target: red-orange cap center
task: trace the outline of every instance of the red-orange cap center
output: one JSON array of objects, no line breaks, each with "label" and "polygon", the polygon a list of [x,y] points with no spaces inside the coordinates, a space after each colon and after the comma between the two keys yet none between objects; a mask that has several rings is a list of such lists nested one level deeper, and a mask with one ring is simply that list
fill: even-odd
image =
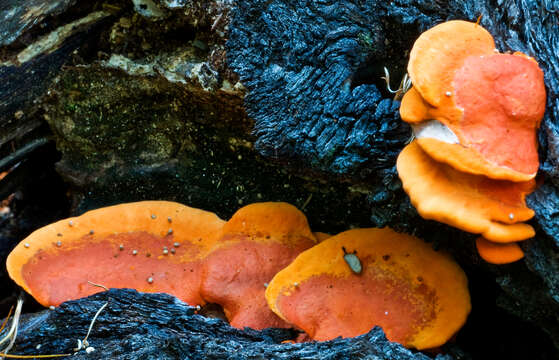
[{"label": "red-orange cap center", "polygon": [[273,241],[265,242],[251,241],[248,236],[234,235],[245,239],[215,250],[209,254],[205,261],[202,289],[202,295],[206,301],[221,304],[225,310],[232,325],[241,328],[246,326],[256,329],[261,329],[269,327],[291,327],[269,309],[265,296],[266,284],[271,281],[274,275],[289,264],[298,254],[314,245],[314,241],[306,237],[293,242],[292,246]]},{"label": "red-orange cap center", "polygon": [[[388,272],[370,266],[363,275],[339,278],[331,275],[321,274],[308,279],[288,296],[281,294],[278,299],[278,307],[284,316],[304,330],[315,340],[328,340],[339,336],[352,337],[366,333],[376,325],[383,328],[389,340],[405,344],[410,342],[415,334],[435,319],[437,298],[435,290],[429,288],[423,284],[421,278],[411,280],[401,279]],[[368,259],[362,259],[363,263],[367,263]]]},{"label": "red-orange cap center", "polygon": [[[54,247],[46,251],[40,251],[23,266],[23,277],[36,298],[46,300],[45,303],[56,305],[68,300],[85,297],[104,290],[88,283],[89,281],[111,288],[131,288],[146,292],[163,292],[171,294],[192,305],[201,304],[202,300],[199,295],[201,262],[197,261],[182,263],[180,259],[182,256],[195,258],[199,251],[198,247],[188,242],[183,242],[177,248],[173,235],[161,237],[144,232],[119,233],[99,240],[89,235],[71,243],[65,243],[64,237],[60,237],[60,247]],[[163,254],[165,246],[168,250],[167,254]],[[168,251],[173,248],[174,254]]]},{"label": "red-orange cap center", "polygon": [[545,89],[543,81],[543,74],[536,62],[525,57],[505,54],[497,54],[489,56],[473,56],[466,58],[462,67],[457,70],[453,84],[456,91],[456,105],[464,111],[459,130],[467,143],[463,145],[475,148],[488,160],[500,166],[504,166],[523,173],[530,174],[537,172],[539,163],[538,161],[536,131],[545,112]]}]

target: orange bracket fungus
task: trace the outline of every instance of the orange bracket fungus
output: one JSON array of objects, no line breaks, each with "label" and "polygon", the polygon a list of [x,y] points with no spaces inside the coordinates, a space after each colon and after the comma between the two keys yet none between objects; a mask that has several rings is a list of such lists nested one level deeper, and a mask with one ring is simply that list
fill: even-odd
[{"label": "orange bracket fungus", "polygon": [[403,149],[397,160],[397,169],[404,189],[408,194],[412,203],[423,218],[434,220],[450,225],[468,232],[482,234],[486,239],[496,242],[510,242],[524,240],[534,236],[534,230],[530,225],[518,222],[527,221],[534,216],[534,212],[525,205],[525,195],[531,192],[535,184],[534,180],[516,183],[515,182],[494,180],[483,176],[464,173],[458,171],[446,164],[435,161],[424,152],[417,142],[413,141]]},{"label": "orange bracket fungus", "polygon": [[98,283],[110,288],[131,288],[145,292],[163,292],[171,294],[192,305],[204,303],[199,293],[201,261],[216,240],[225,222],[212,213],[188,207],[177,203],[162,201],[144,201],[113,206],[90,211],[80,216],[59,221],[37,230],[17,245],[7,258],[7,267],[10,277],[44,306],[57,305],[68,300],[81,298],[103,290],[98,287],[91,286],[88,282]]},{"label": "orange bracket fungus", "polygon": [[[461,269],[449,256],[435,251],[427,244],[415,237],[385,229],[356,229],[343,232],[328,239],[301,254],[288,266],[277,274],[270,283],[266,291],[266,298],[271,309],[282,318],[303,330],[313,339],[322,341],[339,337],[351,337],[364,334],[377,325],[382,327],[389,340],[398,342],[410,348],[423,349],[433,348],[443,344],[459,330],[466,320],[471,308],[466,276]],[[360,273],[355,272],[345,258],[348,253],[356,256],[363,268]]]},{"label": "orange bracket fungus", "polygon": [[413,126],[418,143],[429,156],[438,161],[447,163],[459,171],[484,175],[491,178],[515,181],[526,181],[534,178],[539,164],[538,160],[536,131],[544,114],[546,97],[542,71],[534,59],[522,53],[504,54],[496,52],[492,36],[480,26],[474,23],[456,20],[440,24],[424,32],[416,41],[410,53],[408,72],[414,87],[404,95],[400,110],[401,118]]},{"label": "orange bracket fungus", "polygon": [[204,264],[201,293],[205,301],[221,305],[231,325],[238,328],[249,327],[256,329],[271,327],[290,327],[268,308],[264,294],[267,284],[277,272],[285,267],[301,252],[316,244],[316,240],[310,229],[303,213],[290,204],[269,202],[252,204],[239,209],[223,227],[221,236],[206,259]]},{"label": "orange bracket fungus", "polygon": [[507,243],[524,240],[535,235],[531,225],[521,223],[533,217],[535,212],[526,207],[524,198],[535,186],[534,180],[539,165],[536,132],[544,115],[546,99],[543,73],[534,59],[522,53],[502,54],[496,50],[492,36],[476,23],[456,20],[439,24],[420,35],[411,51],[407,70],[414,86],[404,95],[400,108],[401,118],[412,125],[416,139],[401,152],[397,162],[397,169],[405,190],[421,216],[442,222],[466,231],[483,235],[477,242],[478,253],[488,262],[505,263],[522,259],[522,251],[517,244],[488,244],[488,242]]},{"label": "orange bracket fungus", "polygon": [[496,243],[483,238],[479,236],[476,240],[476,248],[481,258],[490,263],[497,264],[505,264],[517,261],[524,257],[523,251],[517,243]]}]

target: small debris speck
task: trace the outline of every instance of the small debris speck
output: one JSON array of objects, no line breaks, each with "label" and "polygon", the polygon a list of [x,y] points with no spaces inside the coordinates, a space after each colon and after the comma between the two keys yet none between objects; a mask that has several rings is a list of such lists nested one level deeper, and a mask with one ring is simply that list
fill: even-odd
[{"label": "small debris speck", "polygon": [[119,249],[120,251],[124,250],[124,245],[122,244],[119,245]]},{"label": "small debris speck", "polygon": [[89,233],[91,235],[95,234],[94,233],[94,230],[90,230]]},{"label": "small debris speck", "polygon": [[514,219],[514,214],[513,213],[509,213],[509,219],[512,220]]},{"label": "small debris speck", "polygon": [[264,283],[264,287],[267,288],[269,284],[268,283]]},{"label": "small debris speck", "polygon": [[448,91],[444,94],[448,97],[449,97],[453,94],[449,91]]},{"label": "small debris speck", "polygon": [[173,254],[175,254],[175,252],[176,252],[174,248],[173,248],[169,251]]},{"label": "small debris speck", "polygon": [[154,280],[153,279],[152,277],[149,277],[147,280],[148,283],[152,284]]},{"label": "small debris speck", "polygon": [[293,285],[294,287],[298,287],[299,285],[299,283],[298,282],[294,282]]},{"label": "small debris speck", "polygon": [[61,241],[57,241],[56,244],[57,247],[61,247],[62,243]]},{"label": "small debris speck", "polygon": [[49,307],[50,310],[55,310],[55,306],[52,305],[50,306]]},{"label": "small debris speck", "polygon": [[169,235],[173,233],[173,230],[171,229],[169,229],[167,233]]},{"label": "small debris speck", "polygon": [[29,248],[30,246],[30,244],[29,243],[25,243],[24,246],[25,248]]},{"label": "small debris speck", "polygon": [[147,252],[149,253],[146,253],[146,257],[151,257],[151,253]]},{"label": "small debris speck", "polygon": [[70,220],[68,224],[71,228],[74,224],[72,220]]},{"label": "small debris speck", "polygon": [[173,246],[177,248],[181,245],[180,244],[179,242],[174,242]]},{"label": "small debris speck", "polygon": [[132,255],[137,255],[138,253],[138,251],[137,250],[133,250],[132,253]]},{"label": "small debris speck", "polygon": [[167,220],[170,224],[172,222],[172,218],[170,217],[168,217]]},{"label": "small debris speck", "polygon": [[166,255],[169,253],[168,249],[164,248],[166,249],[163,249],[163,254]]},{"label": "small debris speck", "polygon": [[61,233],[57,233],[57,235],[58,237],[62,237],[64,235]]},{"label": "small debris speck", "polygon": [[86,353],[89,354],[95,351],[95,348],[90,346],[91,347],[87,347],[85,350]]},{"label": "small debris speck", "polygon": [[151,217],[151,219],[155,219],[158,217],[154,214],[152,214]]}]

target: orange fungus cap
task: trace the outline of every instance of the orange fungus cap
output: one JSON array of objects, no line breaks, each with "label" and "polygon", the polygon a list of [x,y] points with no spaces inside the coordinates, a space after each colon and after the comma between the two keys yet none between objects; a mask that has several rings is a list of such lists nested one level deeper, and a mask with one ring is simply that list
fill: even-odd
[{"label": "orange fungus cap", "polygon": [[523,182],[514,182],[490,179],[484,176],[468,174],[458,171],[446,164],[437,162],[428,156],[421,148],[415,140],[404,148],[397,159],[397,170],[405,191],[409,196],[412,203],[423,218],[434,220],[450,225],[468,232],[482,234],[485,238],[497,242],[510,242],[524,240],[534,236],[534,230],[530,225],[518,222],[527,221],[534,216],[534,212],[525,205],[525,195],[531,192],[535,185],[534,180]]},{"label": "orange fungus cap", "polygon": [[[398,233],[388,228],[380,229],[356,229],[343,232],[328,239],[301,254],[288,266],[277,274],[270,283],[266,291],[267,302],[275,313],[305,331],[312,339],[323,341],[339,337],[351,337],[364,334],[377,325],[383,328],[389,340],[399,342],[408,347],[420,349],[432,348],[443,344],[457,332],[464,323],[471,308],[466,276],[460,268],[449,256],[433,250],[431,246],[412,236]],[[361,271],[357,273],[345,257],[349,254],[356,257],[361,265]]]},{"label": "orange fungus cap", "polygon": [[211,253],[206,257],[203,273],[201,294],[206,301],[221,305],[232,326],[239,328],[250,327],[256,329],[272,327],[291,327],[268,308],[264,294],[267,285],[276,273],[290,263],[298,254],[314,245],[316,241],[308,225],[305,215],[295,207],[287,203],[275,202],[250,204],[238,210],[224,226],[220,237]]},{"label": "orange fungus cap", "polygon": [[524,253],[517,243],[504,243],[506,244],[492,242],[482,237],[478,237],[476,240],[476,248],[481,258],[490,263],[495,264],[505,264],[517,261],[524,257]]},{"label": "orange fungus cap", "polygon": [[131,288],[145,292],[163,292],[171,294],[192,305],[204,303],[199,294],[201,260],[214,243],[224,222],[212,213],[168,201],[143,201],[112,206],[89,211],[80,216],[59,221],[37,230],[18,244],[8,257],[7,266],[10,277],[44,306],[57,305],[65,301],[84,297],[103,290],[88,283],[93,282],[109,288]]},{"label": "orange fungus cap", "polygon": [[[539,164],[538,160],[536,132],[544,113],[546,98],[543,73],[534,59],[518,52],[511,55],[495,53],[493,38],[485,29],[473,23],[462,21],[450,21],[436,26],[425,32],[418,38],[411,51],[408,71],[414,87],[405,94],[401,104],[400,113],[403,120],[412,124],[419,144],[429,155],[438,161],[447,163],[460,171],[487,176],[491,178],[522,182],[534,178]],[[416,125],[426,122],[420,129]]]}]

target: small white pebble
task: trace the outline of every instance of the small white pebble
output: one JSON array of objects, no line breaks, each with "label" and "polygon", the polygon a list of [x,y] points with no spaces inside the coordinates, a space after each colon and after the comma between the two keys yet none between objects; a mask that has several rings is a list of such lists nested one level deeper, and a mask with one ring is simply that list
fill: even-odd
[{"label": "small white pebble", "polygon": [[62,242],[61,241],[57,241],[56,244],[57,247],[61,247],[62,246]]},{"label": "small white pebble", "polygon": [[453,94],[449,91],[448,91],[444,94],[448,97],[449,97]]},{"label": "small white pebble", "polygon": [[85,350],[86,353],[89,354],[95,351],[95,348],[90,346],[91,347],[87,347]]},{"label": "small white pebble", "polygon": [[152,214],[151,217],[151,219],[156,219],[157,216],[154,214]]},{"label": "small white pebble", "polygon": [[267,288],[269,284],[268,283],[264,283],[264,287]]},{"label": "small white pebble", "polygon": [[25,243],[24,246],[25,248],[29,248],[30,246],[30,244],[29,243]]},{"label": "small white pebble", "polygon": [[132,253],[132,255],[137,255],[138,253],[138,251],[137,250],[133,250]]},{"label": "small white pebble", "polygon": [[50,306],[49,307],[50,310],[55,310],[55,306],[52,305]]},{"label": "small white pebble", "polygon": [[298,287],[299,285],[299,283],[298,282],[294,282],[293,285],[294,287]]},{"label": "small white pebble", "polygon": [[147,280],[148,283],[151,284],[152,284],[154,280],[153,279],[152,277],[149,277]]},{"label": "small white pebble", "polygon": [[512,220],[514,219],[514,214],[513,213],[509,213],[509,219]]},{"label": "small white pebble", "polygon": [[74,224],[74,223],[71,219],[68,224],[71,228]]},{"label": "small white pebble", "polygon": [[37,346],[36,344],[36,350],[39,350],[41,348],[42,344],[38,344]]},{"label": "small white pebble", "polygon": [[175,252],[176,252],[174,248],[173,248],[169,251],[173,254],[175,254]]},{"label": "small white pebble", "polygon": [[119,249],[120,251],[124,250],[124,245],[122,244],[119,245]]},{"label": "small white pebble", "polygon": [[178,248],[180,245],[180,243],[178,242],[174,242],[173,246]]},{"label": "small white pebble", "polygon": [[173,230],[171,229],[169,229],[167,233],[169,235],[173,233]]},{"label": "small white pebble", "polygon": [[166,255],[169,253],[168,249],[163,249],[163,254]]},{"label": "small white pebble", "polygon": [[384,314],[387,315],[388,315],[388,311],[385,311]]},{"label": "small white pebble", "polygon": [[201,306],[200,305],[196,305],[196,310],[199,311],[201,310]]}]

